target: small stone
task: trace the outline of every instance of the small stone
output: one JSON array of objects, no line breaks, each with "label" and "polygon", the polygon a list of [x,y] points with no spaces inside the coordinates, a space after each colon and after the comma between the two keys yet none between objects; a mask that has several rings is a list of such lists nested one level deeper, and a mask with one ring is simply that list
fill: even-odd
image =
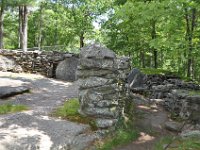
[{"label": "small stone", "polygon": [[107,107],[116,106],[120,103],[118,101],[104,100],[100,101],[95,105],[98,107]]},{"label": "small stone", "polygon": [[181,137],[186,138],[196,137],[200,138],[200,130],[191,130],[193,131],[188,131],[181,133]]},{"label": "small stone", "polygon": [[180,132],[183,125],[184,124],[172,121],[169,121],[165,123],[165,128],[170,131],[176,132]]},{"label": "small stone", "polygon": [[117,121],[117,119],[97,119],[96,122],[96,126],[100,128],[108,128],[113,126]]},{"label": "small stone", "polygon": [[117,111],[116,107],[110,108],[101,108],[89,107],[81,110],[85,113],[84,114],[91,116],[94,116],[100,118],[117,118],[118,116],[118,109]]},{"label": "small stone", "polygon": [[89,78],[82,80],[80,87],[82,89],[96,87],[107,85],[111,84],[115,81],[113,79],[109,79],[98,77],[89,77]]},{"label": "small stone", "polygon": [[200,95],[192,95],[194,96],[189,96],[187,97],[187,101],[191,103],[200,104]]}]

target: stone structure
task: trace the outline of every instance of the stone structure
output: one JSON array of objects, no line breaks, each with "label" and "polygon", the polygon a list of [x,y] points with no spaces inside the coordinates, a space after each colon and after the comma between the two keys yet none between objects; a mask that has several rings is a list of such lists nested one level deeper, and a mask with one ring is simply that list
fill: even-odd
[{"label": "stone structure", "polygon": [[172,90],[170,94],[169,92],[167,98],[165,98],[164,104],[165,108],[171,112],[173,112],[175,116],[180,117],[180,118],[190,120],[194,122],[195,123],[200,124],[200,91],[182,90],[178,89],[180,90],[175,89],[177,90]]},{"label": "stone structure", "polygon": [[[69,81],[73,81],[76,79],[75,72],[78,62],[78,55],[69,53],[52,51],[28,51],[26,52],[14,50],[10,51],[11,50],[2,50],[0,53],[0,71],[24,72],[37,73],[50,77],[53,77]],[[6,62],[10,62],[8,68],[8,63]],[[69,62],[69,64],[65,64]],[[59,66],[58,68],[56,67]]]},{"label": "stone structure", "polygon": [[147,76],[145,75],[141,72],[140,71],[139,69],[135,68],[133,68],[127,77],[127,82],[129,86],[130,89],[134,91],[143,90],[147,89],[147,87],[145,83],[146,81]]},{"label": "stone structure", "polygon": [[114,52],[106,48],[96,45],[90,45],[92,46],[84,47],[81,51],[80,56],[80,64],[78,68],[77,75],[80,81],[80,87],[79,98],[81,106],[80,111],[81,114],[94,118],[96,122],[97,127],[104,129],[114,126],[117,122],[120,117],[122,117],[123,113],[125,93],[124,89],[125,85],[125,80],[128,73],[129,63],[129,58],[117,58]]},{"label": "stone structure", "polygon": [[9,56],[1,56],[0,54],[0,71],[5,71],[18,72],[22,72],[22,68],[18,65],[17,65],[15,60],[13,60],[15,59]]},{"label": "stone structure", "polygon": [[[200,124],[200,85],[190,82],[186,82],[175,76],[171,75],[148,75],[144,78],[143,79],[144,75],[137,69],[133,69],[131,73],[129,74],[127,82],[128,82],[129,86],[128,86],[133,93],[142,94],[148,97],[148,99],[163,99],[163,106],[175,116],[184,119],[192,121],[195,123]],[[134,101],[136,101],[140,102],[140,98],[134,97]],[[137,83],[136,87],[131,85],[136,85],[131,83]],[[148,88],[143,88],[143,87],[147,87]],[[136,81],[134,80],[137,79]]]}]

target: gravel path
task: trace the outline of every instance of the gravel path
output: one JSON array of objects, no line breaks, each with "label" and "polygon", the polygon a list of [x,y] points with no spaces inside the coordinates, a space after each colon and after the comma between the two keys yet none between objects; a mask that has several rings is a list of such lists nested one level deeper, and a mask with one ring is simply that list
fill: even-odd
[{"label": "gravel path", "polygon": [[[23,104],[28,106],[30,110],[23,112],[13,114],[3,115],[0,116],[0,150],[51,150],[56,150],[60,149],[67,150],[79,150],[83,149],[88,146],[93,142],[95,138],[95,134],[89,132],[90,129],[88,125],[79,124],[71,122],[66,120],[62,120],[55,118],[49,117],[49,113],[55,108],[63,103],[67,99],[77,97],[78,91],[78,82],[71,83],[69,82],[64,82],[52,79],[49,79],[39,75],[25,74],[19,74],[0,72],[0,84],[4,84],[9,81],[11,81],[16,84],[29,86],[32,92],[23,94],[4,100],[0,100],[0,104],[9,102],[15,104]],[[2,83],[4,78],[4,83]]]}]

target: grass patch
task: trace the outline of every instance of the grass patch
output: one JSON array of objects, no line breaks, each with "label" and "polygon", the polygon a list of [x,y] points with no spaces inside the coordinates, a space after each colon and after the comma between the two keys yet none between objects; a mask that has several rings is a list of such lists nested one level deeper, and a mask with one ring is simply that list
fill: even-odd
[{"label": "grass patch", "polygon": [[0,105],[0,114],[5,114],[18,112],[26,110],[28,110],[27,106],[23,105],[18,105],[6,104],[2,104],[4,105]]},{"label": "grass patch", "polygon": [[89,117],[83,116],[81,114],[80,115],[78,111],[80,107],[80,106],[79,102],[77,98],[72,98],[74,99],[71,99],[65,102],[63,106],[61,106],[55,110],[52,114],[53,116],[57,117],[61,117],[62,119],[66,119],[71,121],[85,124],[89,124],[90,125],[92,130],[97,130],[97,127],[93,118]]},{"label": "grass patch", "polygon": [[148,75],[154,75],[158,74],[163,75],[178,75],[176,74],[178,73],[167,70],[162,69],[148,68],[141,68],[141,72]]},{"label": "grass patch", "polygon": [[130,124],[125,126],[123,125],[120,127],[114,132],[101,141],[98,141],[96,145],[97,148],[95,149],[100,150],[111,150],[117,147],[117,146],[121,146],[129,143],[137,139],[139,135],[139,133],[136,129],[135,131],[134,127]]},{"label": "grass patch", "polygon": [[189,138],[185,139],[179,138],[174,139],[173,137],[166,137],[162,138],[157,144],[156,142],[155,149],[156,150],[164,150],[164,147],[170,143],[171,143],[167,149],[168,150],[199,150],[200,148],[200,142],[199,138]]},{"label": "grass patch", "polygon": [[196,95],[200,95],[200,91],[198,91],[192,90],[194,91],[189,91],[189,95],[191,96]]},{"label": "grass patch", "polygon": [[171,136],[166,136],[168,137],[164,137],[156,143],[154,149],[157,150],[164,150],[164,147],[170,143],[174,142],[173,141],[173,137]]}]

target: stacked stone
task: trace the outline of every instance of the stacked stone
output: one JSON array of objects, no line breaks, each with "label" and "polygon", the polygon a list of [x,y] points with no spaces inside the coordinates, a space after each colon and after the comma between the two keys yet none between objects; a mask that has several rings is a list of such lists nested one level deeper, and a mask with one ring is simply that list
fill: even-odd
[{"label": "stacked stone", "polygon": [[[0,55],[9,59],[12,59],[16,64],[17,65],[13,66],[13,69],[7,71],[19,72],[23,72],[21,71],[32,73],[39,73],[43,75],[46,75],[50,77],[53,77],[53,72],[55,74],[58,64],[69,59],[73,58],[73,59],[77,66],[78,57],[77,55],[68,53],[52,51],[29,51],[25,52],[16,50],[2,50],[0,53]],[[16,66],[22,67],[20,71],[15,71]],[[4,69],[0,69],[1,70],[3,70]],[[75,78],[73,77],[72,77],[73,79]],[[71,82],[71,77],[70,80]]]},{"label": "stacked stone", "polygon": [[111,127],[116,124],[120,117],[122,117],[123,111],[123,101],[122,97],[124,96],[124,86],[126,74],[128,72],[129,64],[129,59],[125,58],[117,58],[114,52],[106,48],[96,45],[92,45],[82,49],[80,53],[80,64],[78,67],[77,75],[80,81],[80,87],[79,98],[81,107],[80,109],[80,113],[87,116],[92,117],[95,119],[98,128],[107,128]]},{"label": "stacked stone", "polygon": [[191,120],[195,122],[196,123],[200,124],[200,94],[197,94],[200,92],[196,92],[188,90],[172,90],[172,91],[165,100],[165,105],[164,105],[166,109],[167,109],[171,112],[175,113],[176,115],[177,116],[183,119]]}]

